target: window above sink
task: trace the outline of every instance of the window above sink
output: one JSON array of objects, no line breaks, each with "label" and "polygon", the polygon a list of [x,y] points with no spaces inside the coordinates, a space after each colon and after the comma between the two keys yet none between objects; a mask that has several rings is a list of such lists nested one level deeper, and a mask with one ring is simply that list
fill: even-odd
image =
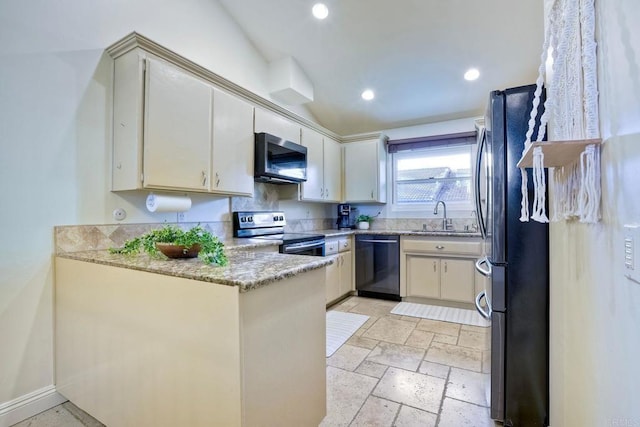
[{"label": "window above sink", "polygon": [[475,152],[475,138],[465,138],[463,142],[427,145],[423,147],[408,149],[399,149],[391,154],[391,186],[393,211],[413,211],[433,209],[434,204],[440,200],[445,201],[449,209],[453,211],[468,211],[474,209],[472,186],[472,168]]}]

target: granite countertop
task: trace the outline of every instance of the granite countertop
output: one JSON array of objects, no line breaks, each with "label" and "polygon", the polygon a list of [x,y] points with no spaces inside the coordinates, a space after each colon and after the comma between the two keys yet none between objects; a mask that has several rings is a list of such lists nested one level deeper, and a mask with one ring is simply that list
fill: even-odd
[{"label": "granite countertop", "polygon": [[330,229],[323,229],[321,230],[314,230],[309,232],[325,235],[326,238],[345,236],[356,234],[367,234],[390,235],[433,237],[449,237],[472,238],[479,238],[482,236],[477,232],[468,232],[460,231],[456,232],[448,231],[426,231],[404,230],[380,230],[372,229],[366,230],[352,229],[348,230]]},{"label": "granite countertop", "polygon": [[229,239],[221,239],[227,251],[245,250],[249,250],[263,247],[274,246],[279,246],[283,242],[279,240],[256,239],[252,238],[231,238]]},{"label": "granite countertop", "polygon": [[[300,255],[286,255],[277,253],[259,252],[254,252],[250,250],[238,250],[242,247],[247,248],[252,244],[248,243],[226,251],[229,262],[225,267],[207,265],[197,258],[178,260],[152,258],[145,254],[129,256],[110,253],[106,250],[87,251],[64,253],[58,255],[59,257],[94,263],[149,272],[231,286],[238,286],[241,293],[261,287],[270,283],[288,278],[309,271],[327,266],[334,262],[333,257],[316,257]],[[238,239],[244,241],[249,239]]]}]

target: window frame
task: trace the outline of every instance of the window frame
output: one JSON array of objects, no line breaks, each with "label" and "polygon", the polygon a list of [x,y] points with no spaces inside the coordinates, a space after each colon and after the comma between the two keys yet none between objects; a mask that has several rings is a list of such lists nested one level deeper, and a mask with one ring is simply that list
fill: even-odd
[{"label": "window frame", "polygon": [[460,152],[462,148],[469,151],[469,163],[470,173],[469,177],[470,189],[470,196],[468,200],[464,202],[458,201],[446,201],[448,216],[465,216],[471,211],[475,211],[475,204],[473,190],[474,186],[476,149],[478,145],[474,142],[468,142],[464,143],[457,143],[405,150],[389,153],[388,157],[389,161],[389,198],[392,211],[399,213],[405,212],[409,213],[422,212],[426,211],[430,214],[435,205],[436,201],[431,201],[419,203],[397,203],[397,161],[402,159],[414,157],[418,153],[441,151]]}]

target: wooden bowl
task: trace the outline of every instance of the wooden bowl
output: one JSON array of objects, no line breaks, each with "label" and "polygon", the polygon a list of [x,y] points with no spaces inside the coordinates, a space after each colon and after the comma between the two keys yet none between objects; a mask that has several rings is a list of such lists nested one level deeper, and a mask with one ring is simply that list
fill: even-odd
[{"label": "wooden bowl", "polygon": [[195,244],[188,248],[183,245],[177,245],[169,243],[156,243],[156,248],[162,253],[169,258],[175,259],[186,258],[192,258],[197,257],[201,247],[199,244]]}]

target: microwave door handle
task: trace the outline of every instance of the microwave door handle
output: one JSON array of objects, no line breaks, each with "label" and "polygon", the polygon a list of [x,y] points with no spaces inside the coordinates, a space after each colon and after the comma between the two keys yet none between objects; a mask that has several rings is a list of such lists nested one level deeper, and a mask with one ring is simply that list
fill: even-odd
[{"label": "microwave door handle", "polygon": [[475,180],[475,198],[477,217],[478,227],[482,238],[486,240],[487,234],[486,227],[482,210],[480,189],[482,160],[484,156],[484,147],[486,143],[486,133],[484,128],[482,128],[479,137],[478,147],[476,159]]}]

